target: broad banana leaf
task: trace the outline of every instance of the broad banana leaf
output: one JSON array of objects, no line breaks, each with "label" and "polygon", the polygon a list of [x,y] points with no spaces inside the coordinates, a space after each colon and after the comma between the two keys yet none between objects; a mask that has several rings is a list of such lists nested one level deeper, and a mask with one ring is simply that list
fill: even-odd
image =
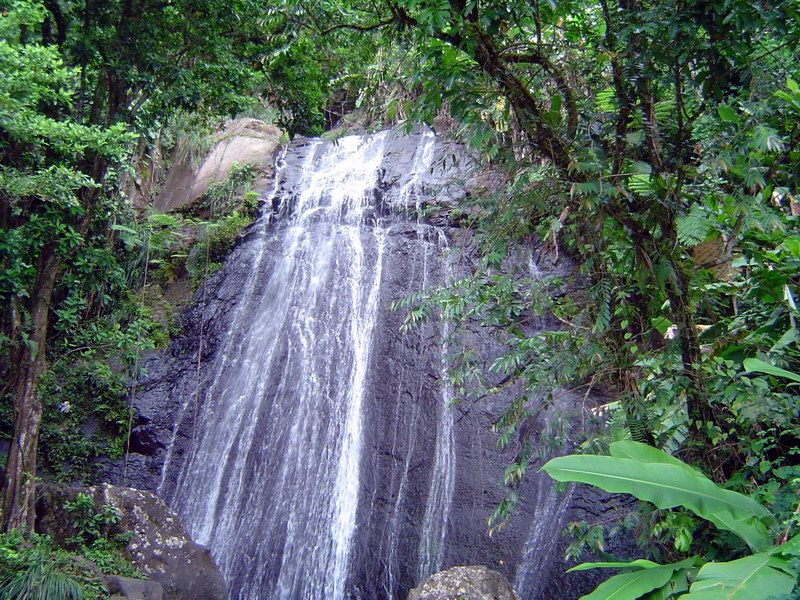
[{"label": "broad banana leaf", "polygon": [[[627,440],[611,443],[610,449],[611,455],[622,458],[627,458],[644,463],[652,463],[669,464],[684,468],[704,479],[708,479],[700,471],[663,451],[643,443]],[[726,510],[714,513],[713,518],[707,518],[723,529],[735,532],[752,546],[751,541],[760,547],[752,549],[757,550],[764,549],[769,546],[760,546],[764,530],[763,524],[771,526],[775,523],[771,514],[759,504],[754,502],[757,508],[764,509],[760,515],[760,522],[752,519],[742,521]]]},{"label": "broad banana leaf", "polygon": [[680,600],[766,600],[786,597],[795,587],[796,574],[791,568],[787,560],[773,555],[772,552],[764,552],[729,562],[719,563],[708,563],[701,568],[688,594],[680,596]]},{"label": "broad banana leaf", "polygon": [[671,581],[676,573],[685,572],[696,567],[698,559],[694,557],[677,563],[641,569],[636,571],[613,576],[601,584],[590,594],[582,596],[580,600],[635,600],[644,595],[664,587]]},{"label": "broad banana leaf", "polygon": [[683,593],[688,591],[689,585],[687,575],[688,571],[680,571],[675,573],[669,582],[664,586],[646,594],[639,600],[670,600],[679,596]]},{"label": "broad banana leaf", "polygon": [[[774,519],[767,509],[751,498],[729,490],[722,489],[699,472],[677,460],[655,449],[648,449],[645,454],[636,455],[642,460],[612,456],[571,455],[553,459],[541,468],[557,481],[576,481],[594,485],[609,492],[631,494],[642,500],[648,501],[663,509],[683,506],[713,523],[719,528],[733,532],[747,542],[754,551],[766,550],[771,544],[766,524],[773,525]],[[622,447],[627,453],[637,453],[637,447],[630,443]],[[650,460],[653,451],[659,453],[660,463]]]},{"label": "broad banana leaf", "polygon": [[794,536],[782,544],[774,548],[769,552],[773,555],[780,555],[785,558],[800,558],[800,534]]},{"label": "broad banana leaf", "polygon": [[588,570],[596,568],[636,569],[650,568],[663,566],[655,562],[644,559],[638,559],[633,561],[623,562],[603,562],[583,563],[574,567],[570,568],[567,572]]},{"label": "broad banana leaf", "polygon": [[670,464],[688,469],[705,477],[701,472],[668,453],[647,444],[630,440],[617,441],[610,445],[610,455],[621,458],[626,458],[644,463],[651,463]]},{"label": "broad banana leaf", "polygon": [[798,374],[775,366],[762,360],[753,358],[747,358],[743,362],[746,372],[758,372],[787,379],[796,383],[800,383],[800,375]]}]

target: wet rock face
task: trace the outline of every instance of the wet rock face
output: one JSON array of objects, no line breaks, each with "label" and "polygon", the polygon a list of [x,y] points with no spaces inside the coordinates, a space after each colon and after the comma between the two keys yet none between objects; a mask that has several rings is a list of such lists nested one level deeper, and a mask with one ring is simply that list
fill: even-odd
[{"label": "wet rock face", "polygon": [[224,582],[208,550],[190,539],[178,516],[159,498],[148,492],[104,484],[98,487],[94,496],[103,504],[108,503],[115,507],[121,516],[120,526],[123,530],[135,532],[125,549],[135,566],[139,568],[150,578],[164,586],[166,600],[224,600],[228,597]]},{"label": "wet rock face", "polygon": [[[229,333],[232,317],[250,273],[263,222],[259,220],[243,232],[221,270],[214,274],[197,293],[194,300],[178,318],[179,334],[172,339],[168,349],[146,357],[143,362],[144,376],[138,381],[134,401],[136,415],[126,467],[122,460],[104,461],[98,465],[98,479],[122,486],[129,486],[159,493],[170,499],[177,475],[176,469],[164,469],[165,460],[178,465],[191,450],[197,434],[197,421],[209,383],[208,376],[221,343]],[[467,191],[472,165],[468,160],[458,164],[456,157],[465,155],[462,145],[451,141],[439,141],[434,162],[441,167],[423,176],[421,185],[430,192],[428,197],[443,207],[454,206]],[[413,248],[419,236],[415,226],[392,229],[392,266],[384,270],[391,279],[384,293],[380,309],[384,315],[390,315],[389,302],[406,295],[417,282],[419,265],[413,255]],[[392,135],[388,142],[375,196],[380,197],[381,191],[409,184],[410,162],[418,142],[414,136]],[[281,213],[289,211],[291,202],[302,193],[302,178],[289,176],[279,181],[277,199],[272,206],[276,221],[271,227],[281,229]],[[292,143],[292,150],[284,155],[286,173],[298,172],[318,141],[297,137]],[[404,344],[397,331],[402,321],[402,313],[394,314],[386,342],[402,353]],[[276,257],[267,255],[262,272],[268,273],[276,261]],[[372,216],[392,212],[385,206]],[[281,246],[275,242],[269,252],[278,252]],[[439,216],[440,222],[445,225],[447,216]]]},{"label": "wet rock face", "polygon": [[499,573],[484,566],[457,566],[435,574],[428,579],[419,587],[411,590],[407,600],[518,600],[509,581]]},{"label": "wet rock face", "polygon": [[[36,528],[39,533],[48,534],[58,543],[63,543],[66,538],[76,533],[71,525],[72,519],[63,506],[69,500],[74,500],[78,493],[86,493],[94,498],[96,510],[108,503],[115,508],[121,519],[114,530],[133,533],[124,551],[134,566],[141,570],[155,585],[149,585],[145,582],[138,586],[124,580],[118,583],[132,594],[141,594],[142,598],[157,600],[161,598],[157,592],[163,588],[163,600],[227,600],[228,596],[224,582],[208,550],[190,539],[178,516],[159,498],[148,492],[105,484],[82,489],[53,486],[41,486],[39,493]],[[123,597],[134,598],[138,597],[129,595]]]}]

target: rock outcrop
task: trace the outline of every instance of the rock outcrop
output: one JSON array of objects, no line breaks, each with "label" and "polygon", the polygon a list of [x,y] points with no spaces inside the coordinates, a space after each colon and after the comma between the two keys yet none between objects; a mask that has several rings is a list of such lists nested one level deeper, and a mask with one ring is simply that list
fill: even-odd
[{"label": "rock outcrop", "polygon": [[407,600],[518,600],[509,581],[501,574],[485,566],[457,566],[432,575],[421,585],[410,592]]},{"label": "rock outcrop", "polygon": [[[148,492],[105,484],[86,488],[65,487],[49,485],[40,486],[37,507],[37,532],[50,535],[58,545],[76,533],[71,525],[72,519],[64,507],[66,502],[74,500],[78,493],[85,493],[92,497],[98,510],[106,504],[113,506],[120,518],[114,529],[131,534],[124,552],[135,566],[156,585],[149,585],[145,582],[138,586],[124,579],[116,578],[115,582],[124,588],[117,591],[128,598],[160,599],[158,589],[163,588],[163,600],[227,600],[228,596],[224,581],[207,549],[191,540],[179,518],[160,498]],[[128,594],[133,589],[134,595]]]},{"label": "rock outcrop", "polygon": [[211,182],[224,180],[229,174],[234,163],[255,165],[261,170],[254,184],[254,190],[258,192],[266,189],[272,176],[272,158],[279,146],[282,133],[276,126],[269,125],[255,119],[246,118],[229,121],[222,132],[215,137],[215,145],[198,169],[193,168],[188,158],[181,159],[180,147],[173,155],[173,162],[166,180],[153,206],[157,211],[166,212],[178,209],[191,203],[205,194]]}]

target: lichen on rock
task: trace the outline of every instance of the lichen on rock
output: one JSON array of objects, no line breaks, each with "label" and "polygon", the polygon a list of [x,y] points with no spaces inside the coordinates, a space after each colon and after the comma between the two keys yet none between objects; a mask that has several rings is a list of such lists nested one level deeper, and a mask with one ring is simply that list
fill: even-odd
[{"label": "lichen on rock", "polygon": [[459,566],[450,568],[432,575],[418,587],[411,590],[407,600],[517,600],[517,596],[508,580],[501,574],[483,565],[477,566]]}]

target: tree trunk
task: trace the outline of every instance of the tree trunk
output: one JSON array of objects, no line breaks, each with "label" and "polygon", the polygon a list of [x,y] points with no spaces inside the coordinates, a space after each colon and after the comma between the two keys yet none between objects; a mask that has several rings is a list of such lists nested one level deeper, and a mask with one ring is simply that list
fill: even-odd
[{"label": "tree trunk", "polygon": [[676,324],[681,354],[683,375],[687,378],[686,399],[690,431],[694,440],[701,444],[709,444],[706,428],[706,424],[716,424],[715,416],[707,397],[701,369],[702,359],[699,340],[690,303],[687,276],[679,265],[673,261],[676,279],[673,285],[667,284],[666,288],[673,318]]},{"label": "tree trunk", "polygon": [[34,518],[36,463],[39,432],[42,415],[42,405],[37,389],[39,381],[46,370],[45,348],[51,300],[60,263],[54,242],[49,242],[42,248],[37,267],[37,275],[33,291],[30,315],[31,327],[29,338],[22,351],[22,359],[18,368],[14,396],[15,421],[14,436],[10,446],[2,488],[2,530],[7,531],[15,529],[27,534],[33,530]]}]

